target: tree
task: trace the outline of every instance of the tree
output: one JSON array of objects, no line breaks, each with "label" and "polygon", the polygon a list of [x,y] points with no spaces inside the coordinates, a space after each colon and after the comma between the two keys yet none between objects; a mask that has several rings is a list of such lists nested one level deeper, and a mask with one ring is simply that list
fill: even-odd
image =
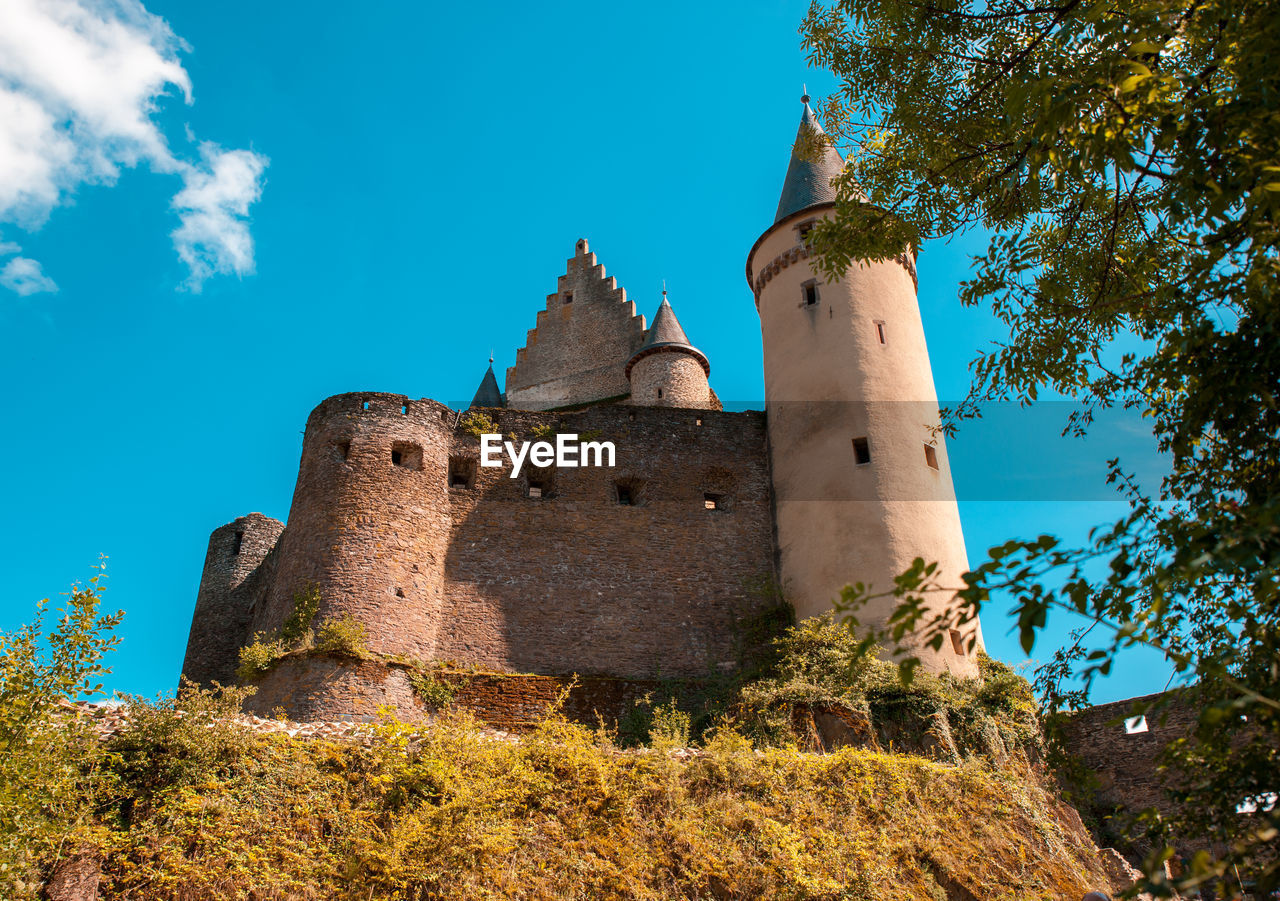
[{"label": "tree", "polygon": [[122,613],[101,613],[101,571],[85,585],[74,585],[60,612],[57,624],[45,634],[44,620],[49,601],[40,601],[34,622],[11,632],[0,632],[0,887],[3,897],[35,897],[40,883],[38,864],[77,852],[81,843],[92,841],[95,789],[103,780],[96,739],[72,717],[58,715],[61,702],[102,692],[97,678],[110,672],[102,659],[120,640],[112,632],[122,619]]},{"label": "tree", "polygon": [[[1194,737],[1166,750],[1184,812],[1167,824],[1148,818],[1168,855],[1169,836],[1212,838],[1228,847],[1214,859],[1198,858],[1183,887],[1236,876],[1266,892],[1280,885],[1273,845],[1280,834],[1280,585],[1280,308],[1276,299],[1280,177],[1280,7],[1264,0],[844,0],[812,6],[801,30],[812,63],[832,70],[842,85],[820,108],[829,135],[852,148],[832,218],[809,233],[820,267],[834,278],[855,260],[895,257],[902,247],[980,227],[992,236],[959,297],[966,305],[988,305],[1009,330],[1008,340],[975,359],[969,397],[945,415],[951,430],[995,400],[1034,401],[1046,388],[1082,403],[1065,427],[1084,434],[1098,409],[1122,404],[1148,417],[1171,469],[1158,488],[1147,489],[1113,460],[1110,477],[1131,504],[1131,515],[1092,534],[1089,546],[1070,548],[1048,535],[998,546],[961,586],[942,585],[923,559],[883,592],[901,600],[883,640],[899,642],[913,631],[941,647],[948,617],[971,619],[996,591],[1011,593],[1023,645],[1029,652],[1051,612],[1071,610],[1110,630],[1106,647],[1090,650],[1079,636],[1040,672],[1039,684],[1051,709],[1083,704],[1094,676],[1107,673],[1117,655],[1140,643],[1165,651],[1202,713]],[[924,614],[922,593],[958,589],[951,611],[937,618]],[[1140,352],[1118,353],[1113,341],[1124,334],[1140,338]],[[843,600],[855,610],[873,590],[855,585]],[[1243,800],[1258,808],[1251,816],[1236,812]]]}]

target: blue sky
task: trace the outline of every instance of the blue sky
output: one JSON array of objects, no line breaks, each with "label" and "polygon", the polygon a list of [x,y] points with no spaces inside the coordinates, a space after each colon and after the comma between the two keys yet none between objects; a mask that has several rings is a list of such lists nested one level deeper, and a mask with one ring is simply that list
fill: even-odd
[{"label": "blue sky", "polygon": [[[0,446],[5,517],[0,522],[0,629],[26,621],[36,601],[89,576],[99,554],[109,554],[109,604],[127,610],[110,688],[149,695],[172,688],[177,679],[209,530],[250,510],[286,518],[307,414],[325,396],[350,390],[379,390],[453,401],[471,397],[491,349],[504,372],[581,236],[651,319],[665,278],[684,329],[713,362],[712,385],[726,401],[762,405],[759,325],[743,273],[745,254],[773,216],[798,118],[801,83],[818,96],[835,86],[829,74],[807,68],[797,32],[807,2],[489,5],[147,2],[83,0],[85,18],[61,24],[85,35],[105,13],[122,17],[140,41],[108,38],[78,65],[54,28],[29,32],[38,45],[0,47],[0,103],[40,103],[53,112],[45,132],[13,133],[15,118],[0,120],[0,262],[0,376],[10,391],[9,433]],[[1048,406],[1032,415],[1003,415],[963,433],[951,450],[971,561],[1005,538],[1049,532],[1079,541],[1091,526],[1124,513],[1101,486],[1102,461],[1118,450],[1141,457],[1150,443],[1128,423],[1108,424],[1083,443],[1055,439],[1064,412]],[[955,290],[980,239],[926,246],[920,262],[920,299],[940,398],[961,397],[973,353],[1002,334],[988,313],[960,308]],[[1100,701],[1160,690],[1169,676],[1158,660],[1139,655],[1097,690]],[[1015,663],[1023,658],[999,609],[983,619],[991,653]],[[15,0],[4,16],[30,14],[36,0]]]}]

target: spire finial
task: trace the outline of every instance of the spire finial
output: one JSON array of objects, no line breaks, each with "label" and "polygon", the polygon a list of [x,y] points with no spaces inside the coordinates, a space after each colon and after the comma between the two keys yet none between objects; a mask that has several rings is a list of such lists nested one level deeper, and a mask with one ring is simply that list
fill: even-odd
[{"label": "spire finial", "polygon": [[488,361],[491,365],[494,361],[494,353],[492,349],[491,349]]},{"label": "spire finial", "polygon": [[810,101],[810,97],[807,91],[807,84],[802,83],[802,93],[801,102],[807,105]]},{"label": "spire finial", "polygon": [[667,296],[667,289],[665,279],[663,279],[663,283],[662,294],[665,300]]}]

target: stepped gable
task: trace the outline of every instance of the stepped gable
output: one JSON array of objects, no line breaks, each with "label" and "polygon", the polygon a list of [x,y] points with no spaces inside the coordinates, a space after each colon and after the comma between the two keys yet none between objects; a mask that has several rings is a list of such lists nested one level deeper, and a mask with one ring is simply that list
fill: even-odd
[{"label": "stepped gable", "polygon": [[577,242],[574,257],[568,260],[566,274],[559,277],[556,292],[547,296],[545,309],[537,314],[536,327],[528,332],[526,345],[517,351],[516,364],[506,371],[507,406],[513,409],[544,410],[624,397],[631,393],[625,366],[644,341],[646,322],[613,277],[608,277],[584,238]]}]

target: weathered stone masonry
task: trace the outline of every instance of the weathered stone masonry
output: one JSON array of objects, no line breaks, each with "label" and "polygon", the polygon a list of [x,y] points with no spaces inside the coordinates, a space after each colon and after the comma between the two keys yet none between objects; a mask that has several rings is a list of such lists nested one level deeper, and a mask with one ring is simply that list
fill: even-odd
[{"label": "weathered stone masonry", "polygon": [[[292,510],[269,566],[249,580],[257,595],[233,592],[217,605],[213,587],[231,552],[221,528],[212,539],[194,634],[218,633],[219,642],[192,642],[185,669],[190,677],[233,669],[236,649],[257,631],[277,630],[292,608],[293,593],[314,582],[321,590],[320,620],[350,614],[366,626],[374,654],[426,661],[448,660],[511,672],[602,674],[626,678],[698,677],[738,665],[744,622],[775,601],[760,589],[774,576],[771,501],[762,414],[605,405],[567,414],[487,409],[499,434],[529,439],[540,425],[614,442],[617,466],[528,471],[511,480],[509,463],[497,469],[479,467],[479,441],[456,424],[460,414],[434,401],[382,394],[346,394],[324,401],[309,417]],[[368,691],[345,686],[351,674],[340,666],[287,659],[265,679],[254,707],[269,710],[281,701],[291,715],[349,715],[368,707]],[[399,694],[402,674],[385,683],[385,692]],[[330,697],[331,705],[315,704],[316,693]],[[241,604],[251,609],[247,618],[233,613]]]}]

